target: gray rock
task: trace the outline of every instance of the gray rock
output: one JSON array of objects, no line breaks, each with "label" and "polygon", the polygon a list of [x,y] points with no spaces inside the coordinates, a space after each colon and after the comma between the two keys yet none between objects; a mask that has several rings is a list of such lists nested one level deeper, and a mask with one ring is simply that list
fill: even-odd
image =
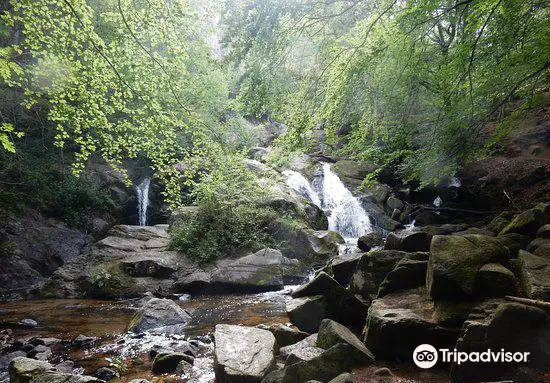
[{"label": "gray rock", "polygon": [[32,319],[26,318],[27,319],[23,319],[18,323],[22,326],[25,327],[34,328],[38,326],[38,322]]},{"label": "gray rock", "polygon": [[[359,328],[363,326],[368,308],[365,304],[358,299],[348,290],[343,287],[326,273],[320,272],[314,279],[292,292],[292,297],[296,298],[315,295],[323,295],[327,304],[327,317],[335,320],[345,325]],[[311,332],[315,331],[308,331],[304,329],[304,331]]]},{"label": "gray rock", "polygon": [[470,234],[462,236],[455,235],[451,236],[434,236],[431,244],[427,275],[427,286],[430,296],[435,300],[456,299],[462,297],[473,296],[478,271],[484,264],[496,262],[506,262],[510,257],[510,251],[498,239],[488,236]]},{"label": "gray rock", "polygon": [[281,347],[279,351],[281,355],[286,357],[287,356],[291,354],[291,353],[303,348],[314,347],[315,347],[317,340],[317,334],[312,334],[306,338],[294,344],[288,346],[282,347]]},{"label": "gray rock", "polygon": [[511,233],[515,233],[525,235],[532,237],[536,235],[538,229],[542,226],[546,224],[550,223],[550,217],[542,211],[536,208],[534,208],[521,213],[514,218],[499,234],[500,235]]},{"label": "gray rock", "polygon": [[496,237],[509,249],[511,257],[517,257],[519,250],[525,250],[531,239],[527,236],[515,233],[507,233],[509,234],[499,235]]},{"label": "gray rock", "polygon": [[419,226],[438,224],[444,224],[449,219],[445,216],[434,211],[426,210],[421,212],[414,217],[416,225]]},{"label": "gray rock", "polygon": [[384,246],[384,250],[396,250],[408,252],[412,252],[419,251],[424,252],[429,251],[432,236],[430,233],[422,231],[405,231],[407,232],[389,233]]},{"label": "gray rock", "polygon": [[104,381],[94,377],[70,374],[58,372],[53,370],[53,367],[50,363],[22,357],[20,357],[15,359],[11,362],[9,367],[10,383],[103,383]]},{"label": "gray rock", "polygon": [[170,373],[174,372],[182,360],[192,365],[194,361],[194,357],[186,354],[180,353],[158,353],[155,357],[153,363],[152,369],[153,373],[157,374]]},{"label": "gray rock", "polygon": [[531,306],[497,300],[483,302],[472,310],[472,313],[463,326],[460,338],[456,345],[457,351],[476,352],[483,352],[489,350],[499,350],[503,349],[508,352],[529,352],[528,363],[471,363],[453,364],[451,370],[451,378],[453,382],[499,380],[508,373],[512,374],[520,367],[538,368],[547,370],[550,366],[550,317],[544,310]]},{"label": "gray rock", "polygon": [[491,263],[492,264],[487,264],[481,267],[478,272],[476,282],[476,295],[486,297],[503,297],[507,295],[517,295],[518,285],[514,273],[502,265],[501,264]]},{"label": "gray rock", "polygon": [[404,207],[404,203],[399,198],[392,196],[390,196],[386,202],[387,206],[392,210],[389,211],[393,211],[395,209],[400,210]]},{"label": "gray rock", "polygon": [[321,295],[314,295],[316,296],[311,296],[292,299],[286,303],[286,310],[291,322],[301,330],[310,333],[316,332],[322,320],[328,316],[328,303],[326,298]]},{"label": "gray rock", "polygon": [[550,239],[550,224],[545,224],[538,229],[536,235],[537,238],[543,238]]},{"label": "gray rock", "polygon": [[210,283],[217,286],[221,289],[231,289],[231,291],[240,291],[244,292],[255,291],[260,291],[279,290],[283,289],[285,284],[294,284],[299,283],[307,278],[308,271],[298,260],[286,258],[277,250],[267,248],[238,259],[224,266],[220,266],[212,273]]},{"label": "gray rock", "polygon": [[550,301],[550,259],[543,257],[537,256],[526,251],[520,250],[519,254],[520,274],[519,279],[520,291],[528,297],[534,299],[538,299],[546,301]]},{"label": "gray rock", "polygon": [[137,332],[142,332],[150,329],[176,325],[185,325],[189,323],[191,319],[189,313],[180,307],[173,301],[165,299],[152,298],[143,305],[134,315],[128,327],[128,331]]},{"label": "gray rock", "polygon": [[383,243],[382,235],[377,231],[373,231],[373,232],[365,234],[358,239],[358,248],[363,251],[368,251],[373,247],[382,245]]},{"label": "gray rock", "polygon": [[424,285],[426,280],[426,276],[429,254],[417,252],[409,254],[399,261],[393,270],[388,273],[380,285],[377,296],[380,297],[396,291],[408,289]]},{"label": "gray rock", "polygon": [[329,383],[355,383],[356,381],[355,377],[352,374],[348,373],[345,373],[341,374],[336,377],[328,382]]},{"label": "gray rock", "polygon": [[458,337],[460,330],[460,323],[454,326],[446,324],[447,319],[439,319],[433,302],[426,299],[423,288],[389,294],[373,301],[370,307],[365,332],[365,346],[374,354],[377,359],[391,359],[412,360],[413,351],[418,345],[426,343],[438,348],[445,348],[452,349]]},{"label": "gray rock", "polygon": [[74,367],[74,362],[70,360],[66,360],[56,365],[55,366],[56,371],[63,373],[73,373]]},{"label": "gray rock", "polygon": [[74,346],[78,347],[82,347],[91,345],[96,342],[99,338],[93,337],[88,336],[81,334],[77,336],[73,342]]},{"label": "gray rock", "polygon": [[540,256],[545,257],[550,259],[550,239],[548,238],[536,238],[528,244],[526,250],[538,256]]},{"label": "gray rock", "polygon": [[324,271],[332,275],[335,280],[342,286],[347,286],[349,283],[359,261],[361,257],[361,253],[354,256],[345,258],[339,257],[334,258],[327,267],[324,268]]},{"label": "gray rock", "polygon": [[297,349],[289,354],[285,361],[285,366],[288,366],[297,363],[305,361],[309,361],[321,355],[325,350],[321,348],[317,347],[306,347]]},{"label": "gray rock", "polygon": [[93,375],[98,378],[105,381],[108,381],[118,377],[118,373],[112,369],[105,367],[100,367]]},{"label": "gray rock", "polygon": [[260,382],[269,372],[275,368],[275,360],[274,356],[275,348],[275,338],[271,332],[257,328],[220,324],[215,327],[214,337],[215,349],[214,362],[214,366],[217,382],[222,383],[244,382],[249,383]]},{"label": "gray rock", "polygon": [[308,337],[309,335],[308,333],[301,331],[296,328],[290,327],[283,324],[274,324],[269,326],[268,330],[272,332],[277,342],[277,347],[284,347],[289,345],[294,344]]},{"label": "gray rock", "polygon": [[337,344],[342,343],[348,344],[354,349],[354,353],[348,357],[355,359],[354,360],[358,363],[369,363],[374,361],[374,355],[365,346],[349,329],[334,321],[329,319],[324,319],[320,326],[316,345],[321,348],[328,349]]}]

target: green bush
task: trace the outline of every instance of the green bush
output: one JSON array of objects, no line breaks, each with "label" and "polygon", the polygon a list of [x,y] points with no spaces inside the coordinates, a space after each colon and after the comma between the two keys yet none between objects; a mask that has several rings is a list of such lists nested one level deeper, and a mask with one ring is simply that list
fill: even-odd
[{"label": "green bush", "polygon": [[240,205],[235,207],[217,208],[200,208],[197,214],[188,221],[174,228],[171,234],[171,249],[183,252],[187,256],[202,263],[210,262],[222,257],[227,257],[246,250],[257,250],[264,247],[273,246],[274,243],[267,230],[267,225],[277,217],[276,212],[270,208],[247,205]]}]

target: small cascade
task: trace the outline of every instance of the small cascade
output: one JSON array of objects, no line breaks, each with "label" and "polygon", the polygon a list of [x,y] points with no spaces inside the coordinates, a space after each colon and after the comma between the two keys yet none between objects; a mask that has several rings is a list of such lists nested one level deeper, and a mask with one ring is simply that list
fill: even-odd
[{"label": "small cascade", "polygon": [[309,182],[301,173],[291,170],[286,170],[282,172],[286,179],[286,184],[312,203],[320,207],[321,207],[321,202],[319,197],[315,191],[314,191]]},{"label": "small cascade", "polygon": [[368,214],[362,207],[360,202],[345,186],[340,179],[332,170],[330,164],[324,162],[323,167],[324,178],[323,179],[323,191],[322,198],[323,204],[322,208],[327,213],[329,224],[329,230],[338,231],[344,238],[357,238],[373,230]]},{"label": "small cascade", "polygon": [[149,196],[150,178],[146,177],[136,188],[138,204],[138,222],[140,226],[147,226],[147,211],[149,203]]},{"label": "small cascade", "polygon": [[354,197],[352,193],[347,189],[340,179],[332,170],[330,164],[324,162],[323,167],[323,175],[322,190],[317,194],[307,179],[301,174],[291,170],[287,170],[283,172],[286,178],[286,184],[305,198],[321,208],[327,216],[329,224],[328,229],[340,233],[344,238],[346,243],[340,246],[340,254],[343,255],[353,253],[357,246],[357,239],[361,236],[373,230],[368,214],[363,208],[358,198]]}]

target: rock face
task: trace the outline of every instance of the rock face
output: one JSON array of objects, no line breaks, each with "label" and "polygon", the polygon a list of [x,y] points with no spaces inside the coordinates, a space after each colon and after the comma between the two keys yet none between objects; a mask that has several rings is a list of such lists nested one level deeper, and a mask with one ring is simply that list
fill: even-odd
[{"label": "rock face", "polygon": [[218,383],[259,383],[269,372],[275,368],[275,360],[274,356],[275,348],[275,338],[270,331],[249,327],[218,324],[215,329],[214,335],[215,349],[215,359],[214,359],[216,379]]},{"label": "rock face", "polygon": [[374,361],[374,356],[356,336],[348,329],[335,321],[328,319],[324,319],[321,324],[319,330],[317,341],[316,343],[318,347],[325,349],[329,349],[336,344],[343,343],[350,345],[355,351],[350,357],[355,359],[357,363],[369,363]]},{"label": "rock face", "polygon": [[49,362],[38,361],[28,358],[20,357],[14,359],[10,364],[9,369],[10,383],[101,383],[105,381],[89,376],[76,375],[54,371],[53,367]]},{"label": "rock face", "polygon": [[4,222],[0,230],[0,289],[0,300],[23,297],[32,286],[40,287],[49,276],[59,267],[76,257],[85,250],[89,244],[85,233],[69,228],[63,223],[54,219],[47,219],[39,213],[33,210],[26,210],[22,216],[15,218],[0,216],[0,220]]},{"label": "rock face", "polygon": [[211,288],[216,289],[227,289],[230,291],[260,291],[279,290],[283,288],[285,284],[295,284],[303,282],[307,277],[308,271],[297,259],[290,259],[283,256],[280,251],[271,249],[263,249],[253,254],[243,257],[224,266],[221,266],[215,269],[211,276]]},{"label": "rock face", "polygon": [[164,328],[176,325],[184,326],[190,322],[191,318],[190,314],[186,311],[178,306],[175,302],[168,299],[151,298],[150,300],[145,303],[143,307],[138,310],[132,319],[128,327],[128,331],[141,332],[152,329]]},{"label": "rock face", "polygon": [[531,298],[549,301],[550,299],[550,259],[537,256],[526,251],[520,250],[519,253],[519,261],[521,273],[519,279],[520,289],[522,293]]},{"label": "rock face", "polygon": [[175,281],[197,269],[195,264],[176,252],[168,250],[169,238],[166,225],[148,226],[141,226],[119,225],[109,231],[109,236],[93,245],[90,250],[77,256],[54,272],[45,285],[41,293],[44,297],[67,298],[87,297],[111,299],[115,298],[136,297],[148,291],[155,291],[160,288],[165,291],[170,291]]},{"label": "rock face", "polygon": [[474,295],[477,275],[478,271],[484,264],[491,263],[506,262],[510,257],[509,250],[497,238],[481,235],[467,234],[469,235],[434,236],[431,244],[427,275],[427,286],[429,294],[434,300],[449,299],[455,299]]},{"label": "rock face", "polygon": [[529,353],[528,363],[464,363],[460,364],[454,363],[451,370],[451,378],[453,382],[488,381],[495,379],[502,380],[503,377],[509,377],[521,366],[526,366],[545,369],[550,368],[550,318],[547,312],[536,307],[513,303],[494,300],[484,302],[475,308],[463,327],[461,335],[456,346],[457,351],[474,352],[483,352],[489,350],[499,350],[503,349],[508,352]]},{"label": "rock face", "polygon": [[418,345],[426,343],[430,344],[436,348],[447,348],[452,349],[458,337],[460,330],[459,326],[451,326],[438,319],[433,302],[426,300],[425,289],[408,290],[387,295],[373,301],[370,307],[367,322],[364,341],[367,348],[372,351],[376,358],[408,360],[412,359],[413,351]]},{"label": "rock face", "polygon": [[397,250],[409,252],[421,251],[424,252],[429,251],[430,246],[432,237],[430,233],[422,231],[417,231],[415,232],[410,232],[392,233],[388,234],[384,247],[385,250]]},{"label": "rock face", "polygon": [[[320,272],[313,280],[295,290],[292,294],[292,298],[301,298],[313,296],[322,296],[326,306],[326,318],[333,319],[348,326],[359,328],[363,326],[368,308],[365,304],[358,299],[348,290],[343,287],[326,273]],[[304,331],[311,332],[304,328],[302,328]]]},{"label": "rock face", "polygon": [[376,296],[380,285],[390,271],[394,269],[395,265],[409,253],[392,250],[372,250],[362,256],[350,280],[350,291],[354,294],[359,294],[368,300],[372,297]]}]

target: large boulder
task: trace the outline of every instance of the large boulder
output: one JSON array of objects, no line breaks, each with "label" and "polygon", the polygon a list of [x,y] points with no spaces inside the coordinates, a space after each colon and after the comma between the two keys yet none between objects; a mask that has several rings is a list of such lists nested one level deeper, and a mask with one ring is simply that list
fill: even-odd
[{"label": "large boulder", "polygon": [[427,286],[430,296],[436,300],[455,299],[474,296],[477,274],[483,264],[505,262],[510,258],[510,251],[498,239],[489,236],[469,234],[463,235],[441,236],[437,235],[433,237],[430,249],[430,254],[427,273]]},{"label": "large boulder", "polygon": [[313,280],[293,291],[292,298],[298,298],[316,295],[320,295],[325,298],[327,306],[327,318],[330,318],[348,326],[361,328],[363,325],[367,313],[368,307],[348,290],[343,287],[326,273],[320,272]]},{"label": "large boulder", "polygon": [[361,253],[350,257],[337,257],[332,260],[323,270],[332,276],[339,284],[346,287],[349,283],[357,265],[361,257]]},{"label": "large boulder", "polygon": [[481,267],[478,272],[476,282],[476,295],[486,297],[502,297],[508,295],[516,295],[518,290],[518,286],[515,275],[512,271],[500,264],[494,263],[488,264]]},{"label": "large boulder", "polygon": [[308,337],[310,335],[303,331],[298,330],[297,328],[278,323],[270,325],[267,329],[273,333],[277,342],[277,347],[284,347],[289,345],[294,344]]},{"label": "large boulder", "polygon": [[286,311],[290,319],[291,323],[298,327],[301,330],[310,333],[316,332],[320,325],[321,321],[329,315],[329,309],[327,299],[321,295],[316,295],[314,296],[310,296],[292,299],[286,303]]},{"label": "large boulder", "polygon": [[316,333],[311,335],[310,335],[302,340],[293,344],[286,346],[280,348],[279,352],[281,356],[286,357],[292,353],[298,350],[305,348],[315,347],[316,345],[318,335]]},{"label": "large boulder", "polygon": [[360,237],[357,242],[358,248],[362,251],[368,251],[372,248],[376,246],[379,246],[383,244],[383,241],[381,233],[377,231],[373,231],[373,232],[368,233]]},{"label": "large boulder", "polygon": [[497,300],[483,302],[476,307],[464,325],[456,347],[458,352],[485,352],[489,350],[503,350],[513,353],[529,353],[528,360],[525,364],[512,361],[503,363],[453,363],[451,370],[451,378],[453,382],[509,380],[518,368],[527,366],[547,370],[550,366],[550,315],[542,309],[517,303],[505,302]]},{"label": "large boulder", "polygon": [[238,259],[228,264],[217,267],[211,274],[210,284],[212,289],[247,292],[254,292],[274,290],[279,290],[283,289],[285,284],[295,284],[303,282],[307,277],[309,270],[304,267],[298,260],[286,258],[277,250],[267,248]]},{"label": "large boulder", "polygon": [[429,254],[427,253],[418,252],[408,254],[397,263],[394,269],[390,271],[380,285],[377,296],[380,297],[396,291],[408,289],[424,285],[426,280],[426,276]]},{"label": "large boulder", "polygon": [[215,346],[214,355],[214,366],[217,383],[259,383],[269,372],[275,368],[275,359],[274,355],[276,343],[275,338],[270,331],[249,327],[221,324],[215,326],[214,339]]},{"label": "large boulder", "polygon": [[168,299],[150,298],[134,315],[128,327],[128,331],[137,332],[142,332],[147,330],[164,328],[167,330],[176,326],[180,327],[184,326],[190,322],[191,318],[190,314],[179,306],[173,301]]},{"label": "large boulder", "polygon": [[49,363],[44,361],[39,361],[23,357],[13,359],[9,366],[9,371],[10,383],[102,383],[105,381],[90,376],[76,375],[55,371],[53,366]]},{"label": "large boulder", "polygon": [[519,253],[519,266],[520,270],[519,283],[521,292],[528,297],[541,300],[550,301],[550,259],[543,257],[537,256],[526,251],[520,250]]},{"label": "large boulder", "polygon": [[438,212],[430,210],[424,210],[419,213],[414,217],[416,226],[420,226],[438,224],[442,224],[447,222],[448,218]]},{"label": "large boulder", "polygon": [[355,350],[354,354],[350,356],[354,358],[357,363],[368,363],[374,361],[374,357],[370,351],[365,346],[348,328],[330,319],[324,319],[321,324],[319,330],[316,345],[321,348],[328,349],[337,344],[342,343],[350,345]]},{"label": "large boulder", "polygon": [[536,255],[548,258],[550,259],[550,240],[549,238],[545,238],[539,237],[541,238],[537,238],[532,241],[527,245],[526,250]]},{"label": "large boulder", "polygon": [[372,250],[363,255],[359,261],[350,281],[350,291],[354,294],[360,294],[364,299],[368,300],[372,297],[376,296],[380,285],[390,271],[394,269],[395,265],[409,253],[392,250]]},{"label": "large boulder", "polygon": [[376,358],[407,360],[412,359],[414,349],[421,344],[430,344],[436,348],[447,348],[452,349],[458,337],[460,330],[460,325],[451,325],[449,319],[440,320],[433,302],[426,299],[425,292],[422,288],[388,294],[373,301],[370,307],[367,322],[364,341],[367,348],[372,351]]},{"label": "large boulder", "polygon": [[397,250],[409,252],[420,251],[424,252],[429,250],[431,242],[432,236],[430,233],[422,231],[404,231],[406,232],[390,233],[388,235],[384,247],[385,250]]},{"label": "large boulder", "polygon": [[540,210],[541,209],[534,208],[521,213],[514,218],[499,234],[502,235],[510,233],[514,233],[521,234],[533,237],[535,236],[538,229],[542,226],[550,222],[550,218],[545,212]]}]

